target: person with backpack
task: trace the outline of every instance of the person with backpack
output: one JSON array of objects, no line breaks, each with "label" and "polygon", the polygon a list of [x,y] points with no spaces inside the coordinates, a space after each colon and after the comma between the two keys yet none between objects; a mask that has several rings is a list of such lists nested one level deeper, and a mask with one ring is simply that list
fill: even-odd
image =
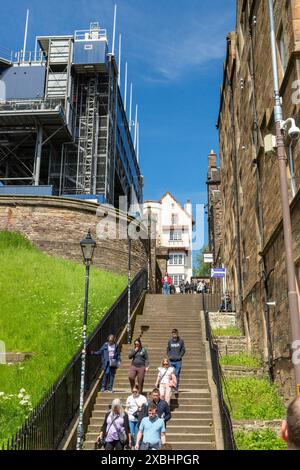
[{"label": "person with backpack", "polygon": [[107,342],[106,341],[99,351],[91,351],[90,354],[96,356],[101,356],[103,375],[100,391],[104,393],[108,386],[108,391],[113,392],[113,385],[117,369],[120,365],[121,359],[120,354],[119,347],[116,343],[114,335],[109,335]]},{"label": "person with backpack", "polygon": [[159,388],[160,394],[161,399],[166,401],[170,407],[170,402],[173,389],[177,387],[177,381],[174,367],[171,367],[169,359],[166,358],[162,360],[161,367],[158,368],[158,374],[155,387]]},{"label": "person with backpack", "polygon": [[119,399],[115,399],[112,403],[110,411],[106,414],[101,430],[100,434],[98,437],[98,441],[103,442],[106,450],[123,450],[125,446],[129,443],[131,438],[129,425],[128,414],[124,410],[121,402]]},{"label": "person with backpack", "polygon": [[141,341],[139,338],[134,341],[134,348],[129,354],[128,358],[133,360],[132,361],[129,373],[129,380],[132,392],[135,385],[136,377],[138,383],[139,393],[142,395],[144,382],[145,374],[149,369],[149,357],[146,349],[142,347]]},{"label": "person with backpack", "polygon": [[172,338],[168,341],[167,348],[167,356],[170,362],[170,365],[174,368],[177,381],[176,390],[177,394],[179,389],[180,375],[182,366],[182,359],[185,353],[185,347],[183,339],[179,337],[178,329],[172,329]]},{"label": "person with backpack", "polygon": [[128,413],[131,438],[131,447],[134,447],[138,430],[138,424],[139,418],[142,408],[142,406],[147,404],[147,400],[145,396],[140,394],[137,386],[134,386],[132,394],[127,398],[125,411]]}]

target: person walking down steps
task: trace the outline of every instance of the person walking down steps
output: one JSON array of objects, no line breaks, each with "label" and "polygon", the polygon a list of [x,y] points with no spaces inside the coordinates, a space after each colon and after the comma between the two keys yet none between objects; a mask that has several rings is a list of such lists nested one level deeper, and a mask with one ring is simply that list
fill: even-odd
[{"label": "person walking down steps", "polygon": [[128,414],[124,410],[121,402],[119,399],[115,399],[112,403],[111,407],[111,411],[106,414],[98,440],[104,442],[105,450],[123,450],[126,445],[130,443],[131,438],[129,425]]},{"label": "person walking down steps", "polygon": [[96,356],[101,356],[103,375],[100,392],[105,392],[106,388],[108,388],[108,391],[113,392],[113,385],[117,369],[120,365],[121,360],[119,348],[116,343],[114,335],[109,335],[108,340],[98,351],[91,351],[90,354]]},{"label": "person walking down steps", "polygon": [[157,388],[159,388],[160,394],[161,399],[166,401],[170,407],[170,402],[173,389],[176,389],[177,381],[174,367],[171,367],[170,362],[166,357],[162,362],[160,367],[158,369],[158,374],[155,386]]},{"label": "person walking down steps", "polygon": [[129,373],[129,380],[132,393],[134,387],[136,383],[136,377],[138,383],[139,393],[142,395],[145,376],[145,373],[148,372],[149,366],[149,357],[147,352],[145,348],[143,348],[142,344],[140,339],[136,339],[134,342],[134,348],[129,354],[128,358],[133,360],[132,361]]},{"label": "person walking down steps", "polygon": [[178,329],[172,329],[172,338],[168,341],[167,348],[167,356],[170,362],[170,365],[174,368],[176,377],[177,383],[175,390],[175,393],[178,393],[179,390],[180,376],[182,365],[182,359],[186,351],[183,339],[179,337]]},{"label": "person walking down steps", "polygon": [[139,390],[137,386],[134,386],[132,395],[127,398],[125,411],[128,413],[129,419],[129,423],[131,438],[131,447],[134,448],[136,442],[136,438],[138,430],[138,424],[139,418],[143,405],[147,405],[147,398],[143,395],[139,394]]}]

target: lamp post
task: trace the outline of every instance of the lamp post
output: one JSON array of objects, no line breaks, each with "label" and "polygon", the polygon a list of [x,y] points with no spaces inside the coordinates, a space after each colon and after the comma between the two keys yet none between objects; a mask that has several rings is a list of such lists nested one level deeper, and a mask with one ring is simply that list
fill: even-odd
[{"label": "lamp post", "polygon": [[[282,207],[285,250],[287,271],[288,283],[288,297],[291,323],[292,341],[292,346],[294,350],[298,345],[300,340],[300,328],[299,311],[294,261],[293,256],[292,229],[286,169],[287,162],[284,139],[283,113],[279,88],[278,70],[276,44],[274,15],[273,0],[268,0],[269,6],[270,32],[272,56],[272,62],[275,100],[274,115],[276,128],[277,154],[279,166],[281,197]],[[293,361],[297,391],[297,394],[300,394],[300,361]]]},{"label": "lamp post", "polygon": [[81,360],[81,371],[80,392],[79,421],[77,431],[77,442],[76,449],[81,451],[84,433],[83,424],[84,397],[85,387],[86,352],[87,342],[87,329],[88,307],[89,278],[90,266],[92,262],[95,246],[96,248],[96,242],[92,238],[90,230],[89,230],[86,238],[81,241],[80,244],[82,251],[84,263],[86,267],[85,297],[84,310],[84,317],[82,335],[82,340],[83,346]]},{"label": "lamp post", "polygon": [[128,230],[128,300],[127,329],[127,344],[131,344],[131,238]]}]

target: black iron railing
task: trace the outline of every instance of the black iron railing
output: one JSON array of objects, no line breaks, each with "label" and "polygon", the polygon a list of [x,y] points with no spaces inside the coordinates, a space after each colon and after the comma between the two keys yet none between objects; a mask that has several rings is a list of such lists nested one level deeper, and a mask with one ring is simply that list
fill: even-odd
[{"label": "black iron railing", "polygon": [[[80,375],[81,367],[81,347],[60,377],[41,402],[32,412],[22,427],[15,436],[8,440],[7,444],[2,446],[2,450],[52,450],[57,449],[69,426],[79,408]],[[106,340],[109,334],[113,334],[118,338],[126,326],[128,311],[128,295],[127,288],[105,315],[88,340],[88,351],[99,350]],[[142,269],[133,281],[131,288],[131,307],[133,311],[147,286],[147,271]],[[86,368],[85,393],[87,394],[100,371],[100,360],[93,356],[87,354]]]},{"label": "black iron railing", "polygon": [[202,297],[204,315],[205,315],[206,338],[209,343],[211,357],[213,377],[217,390],[218,396],[219,408],[221,420],[223,437],[224,445],[224,450],[237,450],[235,442],[230,414],[228,407],[224,399],[223,390],[223,386],[227,387],[226,386],[226,381],[221,368],[219,360],[219,350],[217,345],[213,337],[206,300],[205,294],[203,294]]}]

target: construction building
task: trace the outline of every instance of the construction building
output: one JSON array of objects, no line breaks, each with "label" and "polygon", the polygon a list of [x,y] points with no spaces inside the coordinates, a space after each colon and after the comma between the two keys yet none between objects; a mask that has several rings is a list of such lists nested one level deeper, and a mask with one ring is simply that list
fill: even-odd
[{"label": "construction building", "polygon": [[106,30],[100,29],[99,23],[92,23],[89,30],[77,31],[73,35],[36,37],[37,46],[35,53],[23,51],[0,58],[0,194],[57,195],[92,199],[119,207],[119,196],[128,196],[128,205],[142,202],[143,182],[136,153],[136,133],[134,143],[131,134],[132,121],[128,122],[118,82],[118,70],[114,53],[109,53]]}]

